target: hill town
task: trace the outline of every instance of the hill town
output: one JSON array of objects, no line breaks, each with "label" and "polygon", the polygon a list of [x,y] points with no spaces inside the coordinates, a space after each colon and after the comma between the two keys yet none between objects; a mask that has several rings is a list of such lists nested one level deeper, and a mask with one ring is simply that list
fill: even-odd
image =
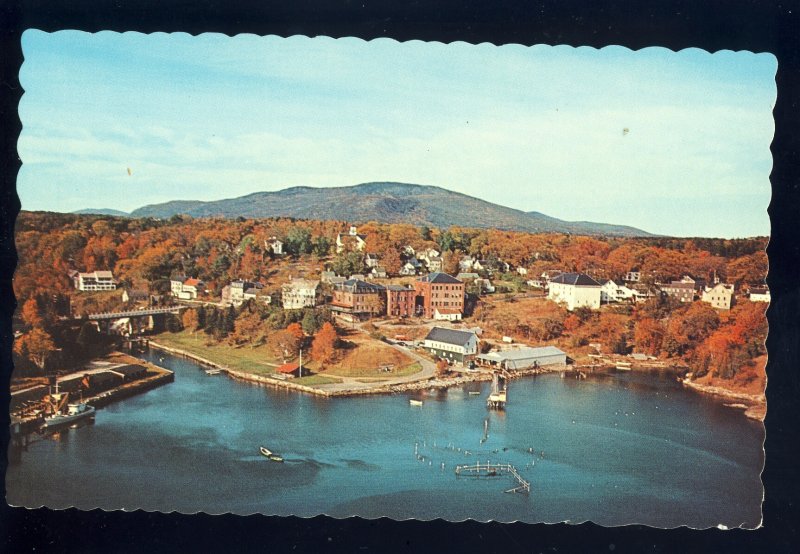
[{"label": "hill town", "polygon": [[14,285],[21,308],[15,320],[15,390],[18,409],[30,408],[31,390],[42,391],[54,374],[65,380],[92,371],[93,379],[84,380],[82,392],[94,394],[113,385],[113,379],[101,381],[102,364],[117,355],[121,340],[147,339],[152,346],[193,358],[233,376],[324,395],[372,394],[490,379],[498,371],[506,378],[543,371],[567,371],[579,378],[588,371],[673,368],[687,385],[740,400],[758,417],[763,411],[767,289],[765,239],[709,239],[635,238],[541,234],[450,226],[447,230],[414,225],[290,219],[212,219],[175,215],[166,219],[22,212],[16,225],[20,262]]}]

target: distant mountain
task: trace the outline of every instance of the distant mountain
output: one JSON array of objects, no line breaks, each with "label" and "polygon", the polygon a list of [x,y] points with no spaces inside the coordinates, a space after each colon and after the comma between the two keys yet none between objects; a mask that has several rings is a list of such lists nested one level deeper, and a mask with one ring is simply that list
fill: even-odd
[{"label": "distant mountain", "polygon": [[126,217],[130,215],[126,212],[122,211],[113,209],[101,208],[93,209],[95,208],[88,208],[86,209],[79,210],[72,212],[73,214],[86,215],[108,215],[113,216]]},{"label": "distant mountain", "polygon": [[295,187],[273,192],[258,192],[241,197],[216,201],[175,201],[145,206],[131,212],[130,217],[149,217],[168,218],[176,214],[185,214],[194,217],[223,217],[232,218],[242,216],[247,218],[286,217],[323,220],[340,220],[354,223],[372,221],[391,223],[406,223],[443,228],[452,225],[532,232],[552,232],[593,235],[636,236],[654,236],[649,233],[632,227],[601,223],[565,221],[536,212],[525,212],[438,187],[388,182],[376,182],[352,186],[327,188]]}]

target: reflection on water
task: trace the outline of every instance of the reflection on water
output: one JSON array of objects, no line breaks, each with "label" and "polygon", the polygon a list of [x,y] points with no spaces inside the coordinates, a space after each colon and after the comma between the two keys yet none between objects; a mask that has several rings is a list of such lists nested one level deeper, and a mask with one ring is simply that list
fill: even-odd
[{"label": "reflection on water", "polygon": [[[278,514],[434,518],[540,522],[593,520],[602,524],[643,523],[660,526],[757,526],[760,520],[763,426],[714,401],[682,389],[671,374],[653,375],[630,372],[589,374],[585,380],[548,375],[510,382],[507,411],[486,410],[489,384],[474,383],[447,391],[427,390],[411,395],[326,399],[209,376],[189,361],[163,355],[160,364],[177,372],[174,383],[98,410],[96,423],[62,431],[34,444],[7,472],[8,501],[14,505],[119,509],[135,509]],[[504,494],[511,484],[507,475],[482,479],[456,478],[455,465],[489,462],[511,463],[532,486],[531,495]],[[271,462],[258,452],[262,445],[284,456],[285,463]],[[408,406],[411,397],[425,401],[421,407]]]}]

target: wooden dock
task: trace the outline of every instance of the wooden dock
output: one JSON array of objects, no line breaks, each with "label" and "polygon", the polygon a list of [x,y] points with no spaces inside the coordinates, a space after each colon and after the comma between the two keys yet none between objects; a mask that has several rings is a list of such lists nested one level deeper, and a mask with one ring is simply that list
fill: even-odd
[{"label": "wooden dock", "polygon": [[528,494],[530,491],[530,483],[522,478],[514,466],[510,464],[493,464],[487,461],[486,465],[479,463],[472,465],[456,465],[455,472],[458,477],[462,475],[480,477],[489,477],[496,476],[502,473],[507,473],[511,475],[516,479],[518,486],[505,491],[507,493],[523,493]]}]

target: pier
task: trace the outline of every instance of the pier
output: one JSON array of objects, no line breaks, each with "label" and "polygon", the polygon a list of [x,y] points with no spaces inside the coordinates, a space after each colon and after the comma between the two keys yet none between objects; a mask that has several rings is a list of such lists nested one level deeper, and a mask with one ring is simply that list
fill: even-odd
[{"label": "pier", "polygon": [[528,494],[530,491],[530,483],[522,478],[514,466],[510,464],[491,464],[488,460],[486,464],[479,463],[472,465],[456,465],[455,472],[457,476],[466,475],[466,476],[485,477],[495,476],[501,473],[506,473],[511,474],[516,480],[519,485],[504,492],[509,493],[523,493]]}]

